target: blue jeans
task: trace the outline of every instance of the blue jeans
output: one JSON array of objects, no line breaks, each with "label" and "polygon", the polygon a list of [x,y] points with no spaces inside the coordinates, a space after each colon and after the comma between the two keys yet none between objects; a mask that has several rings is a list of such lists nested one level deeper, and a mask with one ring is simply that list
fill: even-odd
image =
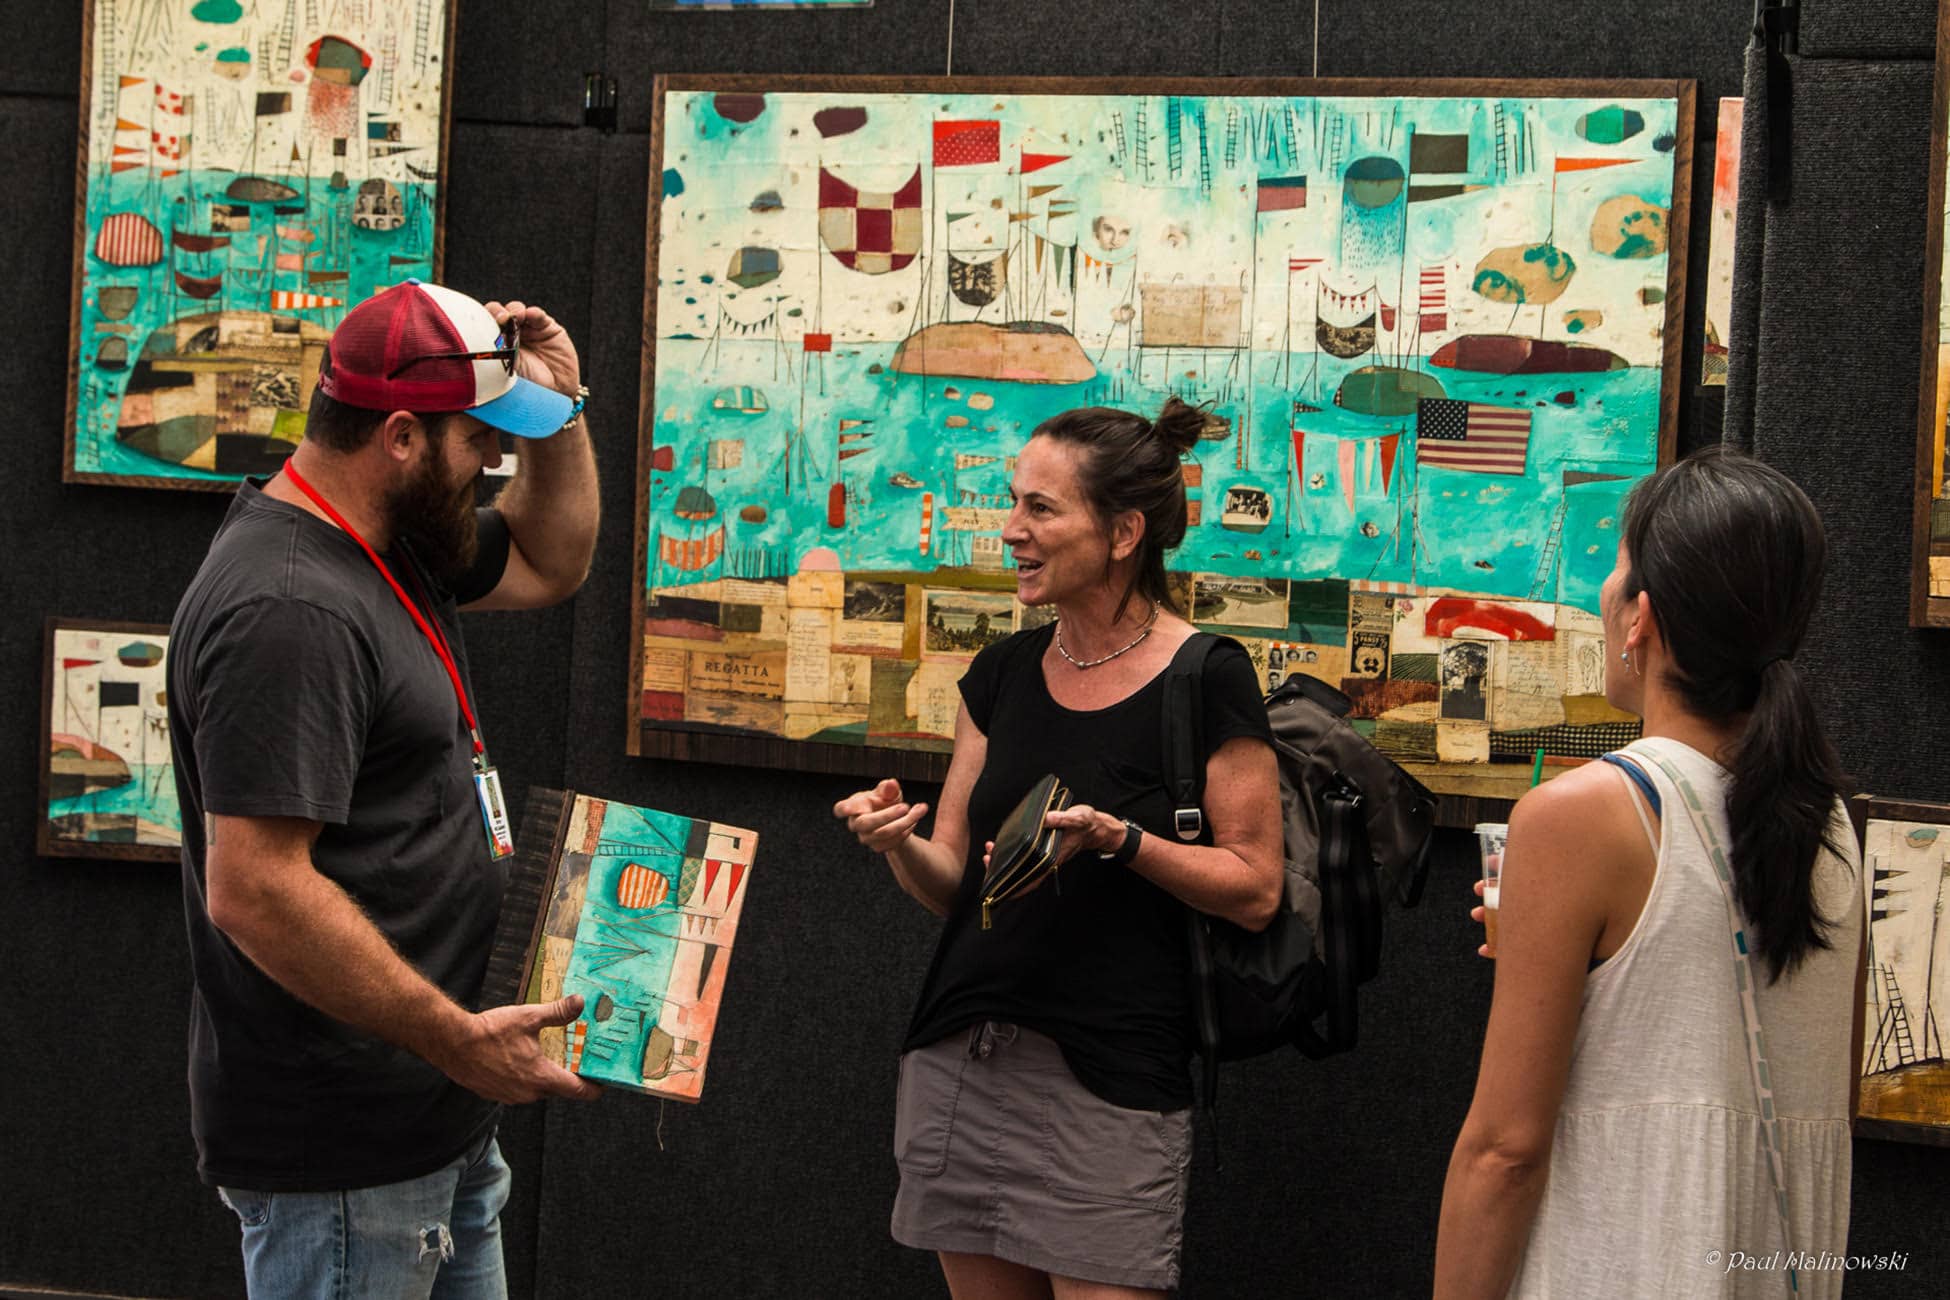
[{"label": "blue jeans", "polygon": [[259,1192],[223,1187],[218,1194],[240,1219],[247,1287],[254,1300],[506,1300],[507,1290],[498,1217],[508,1197],[510,1173],[492,1134],[441,1170],[406,1182],[342,1192]]}]

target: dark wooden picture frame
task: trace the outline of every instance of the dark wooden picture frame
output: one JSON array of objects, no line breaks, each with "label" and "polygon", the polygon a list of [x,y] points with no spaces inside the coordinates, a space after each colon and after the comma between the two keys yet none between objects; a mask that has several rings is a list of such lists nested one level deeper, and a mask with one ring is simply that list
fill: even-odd
[{"label": "dark wooden picture frame", "polygon": [[[97,0],[82,0],[82,47],[75,178],[76,189],[62,462],[62,482],[217,492],[235,491],[236,478],[203,478],[164,474],[117,473],[77,469],[76,458],[82,384],[83,328],[87,278],[91,119],[95,111],[94,69]],[[444,40],[440,55],[442,68],[439,113],[439,139],[430,252],[432,278],[437,281],[443,276],[448,163],[450,151],[455,35],[461,0],[442,0],[446,16]],[[374,0],[381,4],[411,4],[413,0]],[[166,262],[170,235],[163,234]],[[173,268],[165,267],[162,275],[173,275]]]},{"label": "dark wooden picture frame", "polygon": [[112,636],[167,638],[168,625],[104,620],[70,619],[49,615],[44,622],[42,690],[40,724],[35,743],[39,749],[37,800],[36,851],[40,856],[98,859],[179,862],[181,845],[89,840],[54,835],[51,805],[53,769],[50,739],[54,733],[55,692],[60,672],[56,664],[56,635],[60,632],[100,633]]},{"label": "dark wooden picture frame", "polygon": [[[1895,879],[1914,873],[1895,871],[1883,874],[1870,859],[1867,836],[1870,822],[1918,823],[1942,829],[1943,842],[1950,846],[1950,804],[1887,800],[1864,794],[1850,798],[1847,808],[1863,855],[1864,878],[1859,887],[1869,891],[1869,926],[1865,987],[1858,990],[1864,1042],[1856,1043],[1855,1068],[1861,1071],[1872,1049],[1883,1059],[1893,1056],[1897,1064],[1874,1074],[1911,1074],[1910,1086],[1950,1098],[1950,1060],[1945,1057],[1942,1025],[1931,1002],[1931,991],[1940,983],[1950,988],[1950,976],[1932,965],[1940,927],[1950,923],[1944,914],[1945,893],[1950,893],[1950,858],[1940,857],[1934,904],[1928,908],[1933,924],[1921,992],[1920,1029],[1910,1018],[1912,1011],[1892,964],[1877,962],[1874,928],[1880,903],[1901,901]],[[1870,1095],[1883,1090],[1866,1082],[1875,1075],[1866,1073],[1854,1129],[1863,1136],[1950,1147],[1950,1105],[1941,1122],[1914,1122],[1865,1113],[1864,1106],[1875,1104]],[[1891,917],[1920,909],[1906,907],[1886,912]],[[1907,991],[1913,999],[1917,992],[1913,984]],[[1950,1003],[1946,1003],[1945,1018],[1950,1018]]]},{"label": "dark wooden picture frame", "polygon": [[[1950,627],[1950,495],[1938,495],[1950,461],[1939,451],[1950,390],[1950,329],[1944,328],[1945,282],[1950,273],[1945,257],[1946,152],[1950,152],[1950,5],[1939,8],[1930,144],[1923,322],[1912,516],[1912,557],[1909,610],[1912,627]],[[1933,586],[1932,567],[1943,575]]]},{"label": "dark wooden picture frame", "polygon": [[[1679,396],[1693,385],[1682,369],[1697,86],[1693,80],[1598,79],[1585,80],[1250,78],[1245,79],[1002,77],[991,78],[734,75],[659,75],[654,82],[645,250],[645,274],[626,748],[630,755],[774,768],[938,781],[946,775],[949,753],[881,744],[837,744],[656,725],[643,719],[644,639],[650,495],[657,403],[655,383],[659,281],[658,264],[665,161],[666,100],[668,92],[793,93],[1192,96],[1409,96],[1672,99],[1676,112],[1662,351],[1657,463],[1669,464],[1675,455]],[[1529,765],[1462,763],[1412,763],[1409,768],[1436,792],[1455,797],[1466,816],[1519,796],[1530,783]],[[882,575],[849,572],[848,577],[870,580]]]}]

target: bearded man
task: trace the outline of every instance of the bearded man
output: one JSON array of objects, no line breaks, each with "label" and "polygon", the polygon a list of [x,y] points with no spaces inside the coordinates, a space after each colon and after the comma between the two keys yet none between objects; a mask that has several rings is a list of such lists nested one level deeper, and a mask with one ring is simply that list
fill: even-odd
[{"label": "bearded man", "polygon": [[[510,1179],[494,1141],[500,1104],[596,1094],[597,1088],[540,1054],[537,1030],[574,1019],[582,1000],[473,1012],[506,882],[507,828],[500,788],[475,712],[458,610],[538,608],[573,595],[587,574],[597,528],[597,488],[575,348],[564,328],[537,306],[480,302],[442,286],[406,281],[358,305],[336,329],[319,372],[304,439],[278,476],[243,483],[173,621],[167,703],[184,826],[182,862],[194,980],[189,1043],[192,1120],[201,1176],[239,1216],[250,1295],[505,1297],[498,1219]],[[501,432],[523,439],[517,473],[491,509],[473,506],[481,474],[499,464]]]}]

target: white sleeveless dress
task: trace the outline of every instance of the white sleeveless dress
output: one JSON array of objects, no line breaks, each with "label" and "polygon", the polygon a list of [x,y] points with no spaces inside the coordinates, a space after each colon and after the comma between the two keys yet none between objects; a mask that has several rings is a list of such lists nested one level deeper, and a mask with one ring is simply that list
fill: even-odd
[{"label": "white sleeveless dress", "polygon": [[[1851,1032],[1863,905],[1859,858],[1844,809],[1837,802],[1835,838],[1848,849],[1846,860],[1824,851],[1814,874],[1819,914],[1835,922],[1828,950],[1815,950],[1796,971],[1771,986],[1756,958],[1758,1012],[1768,1046],[1793,1239],[1783,1243],[1750,1069],[1721,885],[1678,792],[1656,764],[1640,762],[1662,796],[1656,874],[1641,917],[1620,949],[1587,977],[1569,1080],[1555,1131],[1547,1187],[1510,1296],[1572,1300],[1604,1295],[1647,1297],[1772,1297],[1789,1295],[1784,1255],[1801,1251],[1800,1297],[1839,1297],[1844,1279],[1838,1265],[1818,1267],[1823,1251],[1838,1260],[1847,1253],[1851,1166],[1849,1091],[1855,1060]],[[1648,738],[1627,747],[1626,755],[1657,755],[1681,769],[1700,797],[1724,846],[1726,771],[1702,754],[1670,738]]]}]

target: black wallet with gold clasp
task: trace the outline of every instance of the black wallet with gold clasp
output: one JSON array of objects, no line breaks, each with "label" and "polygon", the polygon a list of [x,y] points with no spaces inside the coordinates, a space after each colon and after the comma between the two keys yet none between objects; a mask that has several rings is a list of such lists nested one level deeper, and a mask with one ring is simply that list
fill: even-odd
[{"label": "black wallet with gold clasp", "polygon": [[1053,774],[1038,779],[1004,821],[995,838],[984,879],[982,905],[982,929],[991,928],[991,906],[1032,891],[1054,868],[1064,832],[1043,824],[1048,812],[1068,808],[1072,796]]}]

